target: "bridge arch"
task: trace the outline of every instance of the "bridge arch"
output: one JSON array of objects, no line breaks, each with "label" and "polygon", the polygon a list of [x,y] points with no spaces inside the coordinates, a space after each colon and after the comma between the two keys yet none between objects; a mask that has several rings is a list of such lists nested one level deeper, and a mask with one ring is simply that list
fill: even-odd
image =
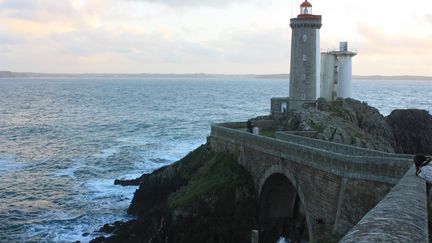
[{"label": "bridge arch", "polygon": [[260,226],[260,241],[265,242],[275,242],[277,238],[283,235],[292,238],[299,237],[308,240],[313,238],[312,226],[304,195],[293,174],[279,166],[274,165],[268,168],[262,175],[257,183],[259,199],[258,206],[258,219]]}]

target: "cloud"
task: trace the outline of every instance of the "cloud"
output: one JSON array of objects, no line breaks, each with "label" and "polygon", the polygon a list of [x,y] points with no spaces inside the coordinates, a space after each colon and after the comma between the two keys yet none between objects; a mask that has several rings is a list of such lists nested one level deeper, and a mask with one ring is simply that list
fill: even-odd
[{"label": "cloud", "polygon": [[425,17],[426,22],[430,25],[432,26],[432,14],[427,14]]},{"label": "cloud", "polygon": [[61,1],[41,0],[37,1],[31,0],[7,0],[3,2],[0,2],[0,12],[1,16],[7,16],[13,18],[34,21],[39,21],[56,20],[77,17],[74,14],[74,9],[71,2],[67,1]]},{"label": "cloud", "polygon": [[432,43],[427,39],[412,35],[408,35],[397,33],[391,34],[382,29],[366,25],[358,25],[358,31],[362,38],[357,43],[359,54],[354,60],[355,64],[354,66],[360,73],[377,74],[401,74],[430,75],[430,68],[432,65],[432,60],[429,58],[432,54]]},{"label": "cloud", "polygon": [[38,1],[30,0],[5,0],[1,2],[0,3],[0,8],[14,9],[17,10],[33,10],[38,9],[40,5],[39,5]]},{"label": "cloud", "polygon": [[10,32],[5,31],[0,28],[0,45],[16,45],[25,41],[25,38],[21,35]]},{"label": "cloud", "polygon": [[161,4],[174,7],[195,7],[199,6],[214,7],[225,7],[231,4],[241,3],[258,4],[256,3],[261,4],[269,1],[267,0],[130,0],[128,1],[140,2],[144,2],[157,4]]},{"label": "cloud", "polygon": [[[252,72],[261,73],[276,72],[281,69],[289,72],[289,31],[285,29],[273,29],[256,32],[251,31],[243,32],[230,32],[225,34],[223,39],[209,40],[188,40],[168,35],[164,32],[140,33],[87,28],[69,32],[51,34],[50,36],[27,40],[16,44],[13,48],[13,57],[4,53],[0,55],[0,66],[9,69],[16,70],[15,66],[20,67],[24,70],[50,72],[179,72],[237,73],[248,73]],[[55,70],[49,69],[55,66]]]},{"label": "cloud", "polygon": [[219,42],[218,48],[225,50],[224,55],[227,61],[229,60],[241,63],[259,63],[261,64],[270,63],[274,64],[280,62],[286,63],[289,59],[290,39],[290,29],[265,29],[267,30],[253,31],[245,31],[228,34],[225,39]]},{"label": "cloud", "polygon": [[[180,72],[255,73],[289,72],[291,30],[289,24],[290,2],[282,0],[81,0],[0,0],[0,67],[25,71],[94,72]],[[354,72],[358,74],[376,74],[409,73],[430,74],[432,47],[428,40],[432,37],[432,14],[407,13],[399,19],[393,17],[397,12],[384,18],[381,11],[374,15],[364,18],[364,10],[369,5],[357,2],[354,8],[337,14],[340,8],[336,0],[323,4],[318,2],[314,6],[316,11],[324,14],[324,23],[321,33],[321,48],[337,47],[339,40],[348,40],[351,46],[358,50],[359,55],[354,58]],[[327,11],[321,11],[319,4],[327,7]],[[351,5],[353,1],[348,1],[345,5]],[[358,5],[364,9],[358,10]],[[55,70],[48,69],[55,66]]]},{"label": "cloud", "polygon": [[362,48],[364,52],[370,55],[376,54],[383,55],[395,55],[393,54],[402,55],[410,54],[419,55],[426,55],[432,52],[432,43],[426,39],[417,37],[419,36],[400,34],[398,33],[394,34],[386,33],[385,30],[369,26],[363,25],[358,26],[358,30],[362,37],[363,41],[361,42]]}]

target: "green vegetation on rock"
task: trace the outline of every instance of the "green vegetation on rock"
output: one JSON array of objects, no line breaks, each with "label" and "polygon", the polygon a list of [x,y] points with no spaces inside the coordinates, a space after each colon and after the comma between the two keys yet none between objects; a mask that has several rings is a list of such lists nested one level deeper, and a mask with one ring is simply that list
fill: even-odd
[{"label": "green vegetation on rock", "polygon": [[196,175],[192,178],[188,184],[173,194],[169,200],[169,206],[172,208],[182,207],[186,206],[204,194],[210,193],[222,188],[230,188],[250,182],[252,180],[250,175],[238,164],[233,156],[228,154],[217,153],[212,156],[210,160],[204,163]]},{"label": "green vegetation on rock", "polygon": [[274,134],[275,132],[274,131],[264,130],[262,131],[260,131],[259,135],[271,138],[275,138],[275,134]]},{"label": "green vegetation on rock", "polygon": [[209,144],[205,144],[196,149],[179,161],[133,180],[134,184],[138,183],[140,187],[136,191],[128,212],[136,216],[136,219],[113,226],[107,225],[106,229],[115,228],[115,233],[108,238],[102,236],[91,242],[186,242],[190,243],[199,242],[248,242],[250,230],[256,227],[255,193],[253,180],[244,168],[236,162],[235,158],[230,154],[213,152]]}]

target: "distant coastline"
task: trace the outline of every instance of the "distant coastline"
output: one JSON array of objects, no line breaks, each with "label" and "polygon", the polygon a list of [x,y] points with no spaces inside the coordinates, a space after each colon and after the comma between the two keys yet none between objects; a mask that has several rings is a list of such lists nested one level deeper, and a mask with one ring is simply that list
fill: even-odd
[{"label": "distant coastline", "polygon": [[[78,73],[74,74],[62,73],[44,73],[26,72],[22,72],[0,71],[0,78],[246,78],[269,79],[288,79],[290,74],[218,74],[195,73],[187,74],[179,74],[171,73],[166,74],[152,73],[137,73],[133,74],[117,73]],[[400,76],[371,75],[354,75],[352,79],[361,80],[425,80],[432,81],[432,76],[398,75]]]}]

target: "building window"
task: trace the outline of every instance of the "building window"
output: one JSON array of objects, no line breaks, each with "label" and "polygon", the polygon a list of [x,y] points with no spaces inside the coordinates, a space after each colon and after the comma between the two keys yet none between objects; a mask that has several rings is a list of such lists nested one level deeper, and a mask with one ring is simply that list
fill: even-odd
[{"label": "building window", "polygon": [[307,56],[305,55],[302,56],[303,61],[306,61],[307,60]]},{"label": "building window", "polygon": [[306,95],[303,93],[301,96],[302,101],[303,100],[306,100]]},{"label": "building window", "polygon": [[303,36],[303,42],[306,42],[307,40],[307,35],[305,33]]},{"label": "building window", "polygon": [[302,77],[302,81],[305,81],[306,79],[306,74],[302,74],[301,79]]}]

